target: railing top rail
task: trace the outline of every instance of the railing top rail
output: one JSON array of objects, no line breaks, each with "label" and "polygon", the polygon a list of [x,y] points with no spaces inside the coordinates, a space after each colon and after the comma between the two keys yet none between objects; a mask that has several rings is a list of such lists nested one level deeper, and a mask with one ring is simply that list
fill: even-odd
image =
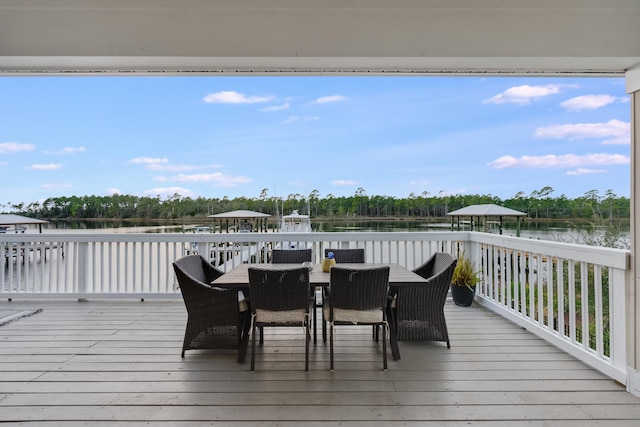
[{"label": "railing top rail", "polygon": [[301,233],[294,232],[280,233],[110,233],[106,232],[88,233],[64,233],[12,234],[0,235],[0,242],[32,242],[36,241],[83,242],[188,242],[255,242],[308,241],[312,242],[333,241],[422,241],[426,240],[435,241],[460,241],[469,239],[469,232],[428,232],[418,231],[416,232],[323,232]]},{"label": "railing top rail", "polygon": [[525,252],[538,253],[553,257],[564,258],[568,258],[578,261],[596,264],[619,269],[628,270],[630,263],[630,251],[626,250],[560,242],[504,236],[487,233],[475,232],[470,232],[469,237],[470,241],[504,247]]}]

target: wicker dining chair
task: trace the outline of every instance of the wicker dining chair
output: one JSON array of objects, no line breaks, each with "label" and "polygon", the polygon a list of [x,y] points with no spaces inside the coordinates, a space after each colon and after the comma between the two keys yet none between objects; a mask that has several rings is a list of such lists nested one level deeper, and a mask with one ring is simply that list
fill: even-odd
[{"label": "wicker dining chair", "polygon": [[306,344],[305,349],[305,372],[308,372],[309,364],[309,343],[310,339],[309,318],[309,310],[311,303],[309,297],[309,269],[304,267],[289,269],[263,269],[251,267],[248,269],[251,300],[252,324],[252,343],[251,370],[255,370],[256,342],[256,328],[273,327],[304,327]]},{"label": "wicker dining chair", "polygon": [[382,337],[383,369],[387,369],[386,333],[388,326],[386,310],[390,268],[388,266],[356,269],[338,266],[331,267],[330,276],[330,283],[327,293],[323,310],[325,319],[329,321],[330,338],[330,369],[334,370],[334,355],[335,327],[341,325],[373,325],[377,327],[382,327]]},{"label": "wicker dining chair", "polygon": [[[334,258],[337,264],[342,263],[355,263],[353,264],[365,263],[365,251],[363,248],[349,249],[337,249],[325,248],[324,253],[325,259],[331,251],[334,255]],[[322,328],[323,342],[326,342],[327,335],[326,326],[326,320],[324,317],[324,313],[323,311]],[[374,337],[378,338],[377,337],[376,332],[377,328],[374,327]],[[316,307],[320,306],[322,305],[322,301],[318,301]]]},{"label": "wicker dining chair", "polygon": [[397,334],[397,341],[444,341],[450,349],[450,343],[444,310],[444,306],[457,260],[448,253],[438,252],[431,256],[425,263],[413,271],[428,280],[425,284],[398,287],[390,305],[392,317],[392,326]]},{"label": "wicker dining chair", "polygon": [[271,252],[271,264],[300,264],[304,262],[312,262],[312,249],[273,249]]},{"label": "wicker dining chair", "polygon": [[237,361],[243,363],[246,355],[250,322],[249,311],[245,303],[239,300],[239,295],[237,290],[213,287],[209,284],[223,274],[200,255],[189,255],[176,260],[173,264],[174,269],[187,311],[188,316],[181,356],[184,357],[186,350],[197,349],[233,349],[238,350]]},{"label": "wicker dining chair", "polygon": [[[271,264],[300,264],[304,262],[312,262],[312,248],[306,249],[274,249],[271,253]],[[322,300],[321,289],[317,290],[318,294],[317,296],[315,287],[310,288],[310,297],[313,301],[314,304],[313,317],[314,342],[317,342],[317,317],[316,308],[323,306],[321,303]],[[260,334],[261,342],[263,342],[263,332],[261,329]]]},{"label": "wicker dining chair", "polygon": [[324,250],[324,256],[327,257],[329,252],[333,252],[335,260],[337,264],[344,263],[365,263],[365,250],[361,248],[355,249],[332,249],[328,248]]}]

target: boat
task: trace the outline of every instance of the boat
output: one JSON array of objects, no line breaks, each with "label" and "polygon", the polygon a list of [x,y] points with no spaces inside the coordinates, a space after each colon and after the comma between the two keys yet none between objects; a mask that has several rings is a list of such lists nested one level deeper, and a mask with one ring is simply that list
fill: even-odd
[{"label": "boat", "polygon": [[[283,215],[280,219],[278,231],[281,233],[308,233],[313,232],[309,215],[300,214],[297,210],[293,210],[291,214],[287,215]],[[285,249],[305,249],[311,247],[311,242],[297,241],[283,241],[281,247]]]},{"label": "boat", "polygon": [[280,232],[312,232],[312,229],[309,215],[299,214],[298,210],[293,210],[291,214],[287,215],[283,215],[280,220],[280,224],[279,229]]},{"label": "boat", "polygon": [[8,226],[0,226],[0,233],[25,233],[25,232],[27,228],[24,226],[15,225],[13,229],[12,229]]}]

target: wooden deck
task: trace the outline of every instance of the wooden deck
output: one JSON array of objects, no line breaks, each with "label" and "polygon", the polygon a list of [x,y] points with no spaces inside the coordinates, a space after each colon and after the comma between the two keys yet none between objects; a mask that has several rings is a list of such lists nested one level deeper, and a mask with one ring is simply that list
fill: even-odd
[{"label": "wooden deck", "polygon": [[371,328],[340,328],[336,349],[336,371],[329,372],[328,344],[312,345],[309,374],[304,372],[304,346],[302,329],[286,328],[266,331],[265,344],[257,358],[256,372],[249,371],[249,355],[244,365],[237,364],[233,352],[189,351],[182,360],[180,354],[186,316],[182,300],[143,301],[17,301],[0,303],[0,312],[43,311],[0,326],[0,421],[10,425],[75,426],[83,425],[126,426],[158,425],[169,426],[364,426],[553,426],[639,426],[640,400],[624,391],[624,387],[504,319],[480,307],[460,308],[448,302],[447,311],[452,347],[449,351],[443,343],[400,343],[402,361],[389,360],[389,371],[383,371],[380,348],[371,338]]}]

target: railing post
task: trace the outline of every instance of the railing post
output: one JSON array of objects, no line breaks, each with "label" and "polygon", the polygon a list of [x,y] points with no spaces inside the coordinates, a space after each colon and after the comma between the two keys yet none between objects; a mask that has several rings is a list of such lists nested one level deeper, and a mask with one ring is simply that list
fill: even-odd
[{"label": "railing post", "polygon": [[[469,241],[465,243],[465,253],[467,258],[469,259],[476,270],[482,268],[483,264],[483,253],[480,242]],[[480,275],[481,279],[480,288],[483,294],[486,293],[485,282],[485,272],[483,271]]]},{"label": "railing post", "polygon": [[627,291],[627,345],[627,390],[636,396],[640,396],[640,327],[637,322],[640,317],[640,190],[639,180],[640,172],[640,66],[636,65],[625,72],[627,92],[630,96],[630,113],[631,181],[631,193],[630,197],[631,205],[631,272],[629,284]]},{"label": "railing post", "polygon": [[[87,285],[89,265],[89,257],[88,253],[89,243],[87,242],[78,242],[77,247],[77,285],[78,293],[87,293]],[[78,298],[78,301],[85,301],[85,298]]]},{"label": "railing post", "polygon": [[622,370],[626,370],[627,366],[626,341],[627,340],[626,315],[626,278],[627,274],[626,271],[618,269],[610,269],[609,290],[610,305],[609,309],[610,317],[610,337],[609,341],[610,345],[610,357],[612,365]]}]

